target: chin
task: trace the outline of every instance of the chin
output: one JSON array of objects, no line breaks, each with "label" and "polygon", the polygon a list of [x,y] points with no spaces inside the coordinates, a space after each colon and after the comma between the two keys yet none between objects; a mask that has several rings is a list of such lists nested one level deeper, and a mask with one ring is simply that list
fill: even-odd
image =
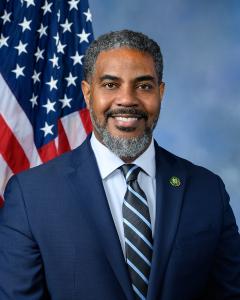
[{"label": "chin", "polygon": [[107,130],[102,131],[101,139],[102,143],[110,150],[118,156],[118,157],[123,158],[127,158],[128,160],[132,160],[137,157],[146,150],[151,142],[152,136],[151,132],[146,131],[140,134],[135,135],[131,134],[127,134],[125,131],[122,135],[113,134]]}]

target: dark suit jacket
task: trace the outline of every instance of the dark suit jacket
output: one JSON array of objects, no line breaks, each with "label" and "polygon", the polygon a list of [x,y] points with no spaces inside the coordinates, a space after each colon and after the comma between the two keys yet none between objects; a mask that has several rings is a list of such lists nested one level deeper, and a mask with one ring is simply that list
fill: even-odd
[{"label": "dark suit jacket", "polygon": [[[133,300],[133,293],[119,240],[104,191],[96,161],[88,139],[82,146],[46,164],[13,177],[8,184],[5,195],[6,204],[0,212],[0,300],[124,300]],[[207,170],[175,156],[156,145],[156,164],[157,202],[153,257],[149,288],[148,300],[213,300],[240,299],[240,240],[234,217],[229,204],[229,199],[221,179]],[[174,175],[182,181],[179,187],[171,185],[169,180]]]}]

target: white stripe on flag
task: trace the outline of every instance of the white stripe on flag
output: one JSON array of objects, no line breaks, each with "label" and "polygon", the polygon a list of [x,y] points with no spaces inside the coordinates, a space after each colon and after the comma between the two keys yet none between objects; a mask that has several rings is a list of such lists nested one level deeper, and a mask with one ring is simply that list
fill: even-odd
[{"label": "white stripe on flag", "polygon": [[71,150],[79,146],[85,140],[87,135],[81,119],[78,111],[76,112],[75,112],[62,118],[61,119],[62,124],[68,139]]},{"label": "white stripe on flag", "polygon": [[31,167],[41,164],[41,160],[38,153],[34,143],[33,136],[33,131],[30,122],[26,116],[25,112],[24,112],[14,96],[0,73],[0,88],[1,94],[0,107],[0,111],[9,127],[10,127],[13,133],[23,149],[30,163]]},{"label": "white stripe on flag", "polygon": [[0,196],[4,197],[3,196],[3,193],[7,183],[9,179],[13,174],[11,170],[6,163],[1,154],[0,155],[0,187]]},{"label": "white stripe on flag", "polygon": [[59,146],[59,140],[58,135],[54,140],[54,141],[56,148],[57,150]]}]

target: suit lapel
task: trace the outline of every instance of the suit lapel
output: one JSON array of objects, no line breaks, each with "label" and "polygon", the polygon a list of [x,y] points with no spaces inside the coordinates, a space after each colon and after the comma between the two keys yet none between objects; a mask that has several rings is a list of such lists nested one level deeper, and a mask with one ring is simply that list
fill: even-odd
[{"label": "suit lapel", "polygon": [[[183,202],[183,196],[186,178],[184,168],[179,166],[178,161],[164,150],[155,145],[156,153],[156,215],[154,239],[154,247],[149,285],[148,300],[155,300],[161,289],[168,262],[175,239],[177,229]],[[180,179],[180,185],[176,187],[170,179],[174,176]]]},{"label": "suit lapel", "polygon": [[96,237],[99,238],[99,243],[102,247],[111,266],[126,296],[126,299],[133,300],[133,294],[130,282],[128,273],[119,239],[109,207],[96,161],[88,139],[78,150],[77,154],[73,162],[75,166],[74,170],[69,176],[70,185],[71,185],[77,201],[81,207],[89,216],[90,222],[95,225]]}]

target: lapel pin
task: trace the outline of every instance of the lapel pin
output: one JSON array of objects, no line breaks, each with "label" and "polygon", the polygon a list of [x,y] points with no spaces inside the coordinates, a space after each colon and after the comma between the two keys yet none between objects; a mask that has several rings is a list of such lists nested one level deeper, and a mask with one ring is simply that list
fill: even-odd
[{"label": "lapel pin", "polygon": [[172,176],[169,181],[171,185],[175,187],[179,187],[181,184],[181,182],[179,178],[175,176]]}]

